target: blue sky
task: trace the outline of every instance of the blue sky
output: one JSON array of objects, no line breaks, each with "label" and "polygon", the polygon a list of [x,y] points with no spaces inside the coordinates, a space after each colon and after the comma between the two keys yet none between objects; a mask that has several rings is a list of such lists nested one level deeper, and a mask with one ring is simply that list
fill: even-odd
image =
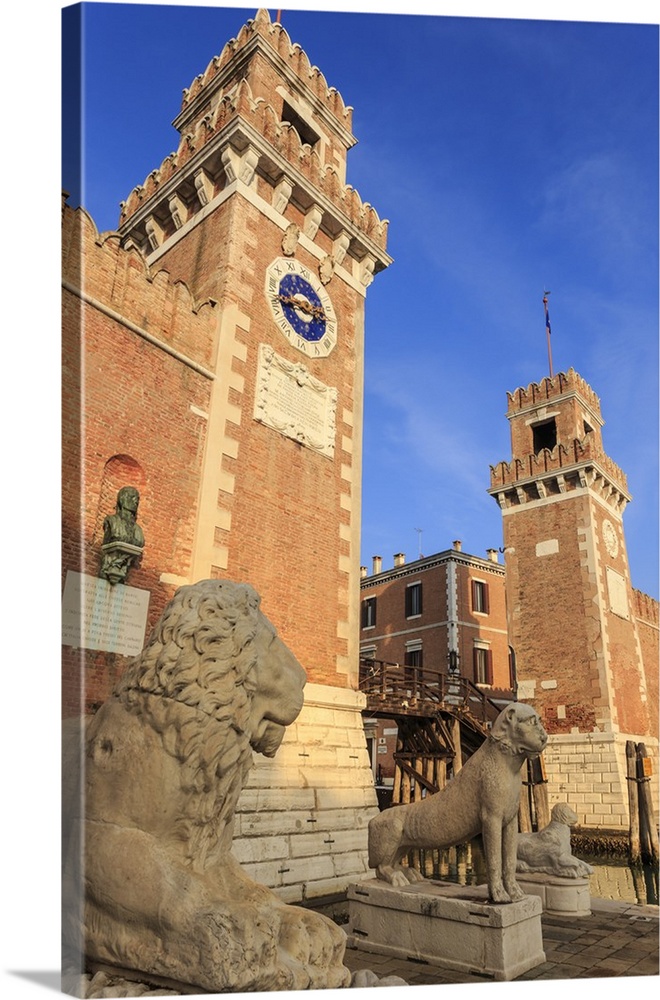
[{"label": "blue sky", "polygon": [[[624,516],[633,584],[657,597],[658,533],[658,30],[656,25],[286,9],[281,23],[354,109],[353,127],[359,143],[349,154],[347,181],[390,222],[389,250],[395,263],[375,280],[367,296],[362,562],[380,554],[388,568],[394,552],[433,554],[460,538],[466,551],[480,555],[502,544],[501,514],[488,493],[489,465],[510,457],[505,392],[549,374],[542,297],[549,288],[554,372],[575,367],[601,398],[606,452],[625,470],[633,499]],[[176,148],[178,136],[171,124],[180,107],[181,93],[257,8],[95,4],[86,5],[83,191],[78,195],[71,166],[65,163],[63,181],[74,205],[80,199],[102,230],[116,228],[119,202]]]}]

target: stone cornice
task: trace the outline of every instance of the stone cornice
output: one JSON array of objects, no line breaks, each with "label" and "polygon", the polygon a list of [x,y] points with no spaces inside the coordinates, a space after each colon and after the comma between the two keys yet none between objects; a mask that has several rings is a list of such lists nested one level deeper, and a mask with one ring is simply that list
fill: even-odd
[{"label": "stone cornice", "polygon": [[438,566],[452,562],[471,568],[504,576],[505,568],[502,564],[486,559],[460,552],[454,549],[449,549],[430,557],[428,557],[361,579],[360,584],[361,590],[376,586],[397,579],[418,575]]},{"label": "stone cornice", "polygon": [[[156,213],[168,211],[169,202],[181,185],[191,181],[212,159],[216,163],[215,172],[225,150],[243,153],[251,148],[258,161],[254,169],[266,176],[286,177],[290,183],[292,196],[304,199],[320,208],[326,218],[326,226],[331,224],[337,233],[345,232],[354,242],[348,253],[360,260],[367,254],[372,257],[374,273],[387,267],[392,260],[383,248],[387,221],[380,222],[373,208],[367,203],[363,203],[355,190],[346,184],[341,193],[345,202],[344,207],[323,191],[250,123],[240,115],[232,118],[181,167],[161,182],[154,183],[149,194],[146,189],[143,199],[118,230],[124,240],[143,225]],[[372,225],[376,223],[376,239],[365,230],[364,222]],[[326,175],[332,170],[328,167],[321,175]],[[161,243],[166,244],[167,236]]]},{"label": "stone cornice", "polygon": [[502,481],[492,486],[486,491],[495,498],[502,510],[515,508],[540,501],[555,502],[568,498],[577,491],[584,492],[590,491],[603,500],[620,515],[628,502],[632,499],[626,488],[612,476],[612,470],[604,463],[592,460],[556,468],[531,476],[516,478],[512,476],[502,477]]}]

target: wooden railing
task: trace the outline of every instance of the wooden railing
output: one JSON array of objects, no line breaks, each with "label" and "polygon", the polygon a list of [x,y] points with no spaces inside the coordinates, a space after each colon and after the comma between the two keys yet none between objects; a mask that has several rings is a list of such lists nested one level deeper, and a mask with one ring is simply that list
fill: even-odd
[{"label": "wooden railing", "polygon": [[502,709],[477,686],[467,678],[432,669],[402,665],[374,659],[360,660],[360,689],[372,700],[379,699],[391,706],[399,706],[402,711],[414,711],[415,707],[434,707],[465,711],[484,724],[493,722]]}]

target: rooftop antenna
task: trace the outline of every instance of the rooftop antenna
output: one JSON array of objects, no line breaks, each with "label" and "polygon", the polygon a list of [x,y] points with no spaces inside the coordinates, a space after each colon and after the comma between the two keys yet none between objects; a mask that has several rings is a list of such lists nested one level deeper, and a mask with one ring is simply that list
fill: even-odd
[{"label": "rooftop antenna", "polygon": [[419,528],[413,529],[418,533],[419,553],[419,558],[422,558],[422,539],[423,529]]},{"label": "rooftop antenna", "polygon": [[282,24],[282,11],[281,9],[277,11],[276,19],[276,23]]},{"label": "rooftop antenna", "polygon": [[545,323],[547,343],[549,370],[550,378],[553,378],[553,369],[551,345],[551,328],[548,307],[548,297],[551,292],[547,290],[544,290],[543,302],[545,315]]}]

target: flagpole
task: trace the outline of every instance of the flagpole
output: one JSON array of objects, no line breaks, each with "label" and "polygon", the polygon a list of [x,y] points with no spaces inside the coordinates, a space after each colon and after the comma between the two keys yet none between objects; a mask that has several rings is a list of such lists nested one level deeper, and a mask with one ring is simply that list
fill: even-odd
[{"label": "flagpole", "polygon": [[547,343],[549,370],[550,378],[553,378],[553,369],[551,345],[551,330],[548,306],[548,300],[547,296],[551,293],[548,291],[544,291],[543,303],[545,314],[545,322]]}]

